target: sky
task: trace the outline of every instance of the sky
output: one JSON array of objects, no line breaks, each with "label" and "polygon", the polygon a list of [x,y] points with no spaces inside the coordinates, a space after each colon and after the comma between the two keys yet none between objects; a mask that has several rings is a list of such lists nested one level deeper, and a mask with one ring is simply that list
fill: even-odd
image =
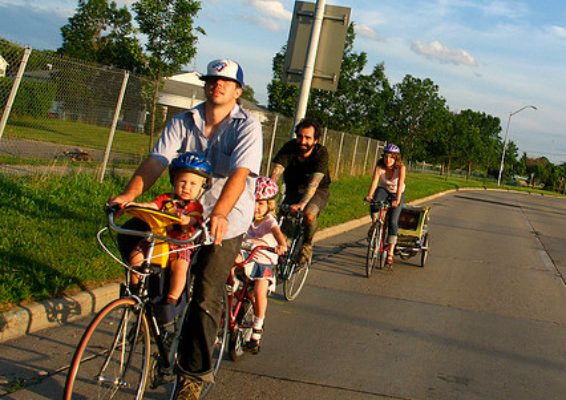
[{"label": "sky", "polygon": [[[437,85],[450,110],[454,112],[467,109],[486,113],[500,118],[503,136],[509,123],[509,139],[516,143],[521,154],[525,151],[530,158],[544,156],[557,165],[566,162],[566,7],[565,0],[327,0],[326,4],[351,8],[351,19],[356,25],[355,52],[366,52],[368,57],[367,74],[378,64],[384,63],[386,76],[392,84],[399,83],[408,74],[421,79],[429,78]],[[244,69],[246,83],[252,87],[260,104],[267,104],[267,85],[272,79],[272,58],[287,43],[294,0],[202,0],[202,8],[195,23],[208,33],[199,37],[197,57],[185,70],[204,71],[209,60],[227,57],[237,60]],[[0,37],[40,49],[57,49],[61,44],[60,29],[74,13],[78,4],[77,0],[0,0]],[[134,0],[117,0],[118,5],[129,5]],[[536,110],[528,107],[516,114],[524,106],[536,106]]]}]

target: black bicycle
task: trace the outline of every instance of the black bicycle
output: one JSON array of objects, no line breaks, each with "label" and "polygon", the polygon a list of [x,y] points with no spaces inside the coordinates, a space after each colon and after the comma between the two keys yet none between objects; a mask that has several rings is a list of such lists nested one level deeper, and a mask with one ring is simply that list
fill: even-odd
[{"label": "black bicycle", "polygon": [[[174,393],[176,382],[174,369],[183,321],[187,316],[192,285],[187,284],[182,301],[177,308],[174,329],[166,329],[158,323],[156,316],[155,285],[163,276],[169,252],[168,243],[184,244],[193,243],[195,248],[211,242],[207,227],[204,223],[188,240],[176,240],[166,236],[166,226],[181,222],[178,217],[151,209],[136,207],[127,207],[125,212],[143,220],[152,230],[147,232],[120,228],[114,221],[115,207],[107,207],[108,226],[98,232],[97,239],[102,248],[117,262],[125,268],[125,282],[121,285],[120,296],[105,306],[87,327],[75,351],[66,380],[64,395],[65,400],[75,398],[118,399],[125,398],[142,399],[148,383],[152,388],[171,383],[170,396]],[[143,265],[139,268],[135,268],[121,260],[114,246],[110,247],[110,230],[126,235],[138,236],[148,241],[148,249]],[[219,369],[227,340],[228,326],[226,293],[224,294],[222,315],[213,355],[214,375]],[[210,389],[212,384],[206,384],[201,399]],[[138,284],[132,284],[132,274],[138,275]],[[152,354],[152,342],[156,345],[157,351]]]},{"label": "black bicycle", "polygon": [[291,243],[285,256],[281,258],[277,267],[278,273],[278,277],[283,283],[283,292],[286,300],[291,301],[295,300],[305,284],[310,268],[310,262],[300,263],[300,256],[301,250],[304,240],[304,230],[303,225],[304,213],[300,211],[296,213],[291,213],[288,204],[282,204],[280,207],[280,213],[279,226],[287,224],[288,232]]}]

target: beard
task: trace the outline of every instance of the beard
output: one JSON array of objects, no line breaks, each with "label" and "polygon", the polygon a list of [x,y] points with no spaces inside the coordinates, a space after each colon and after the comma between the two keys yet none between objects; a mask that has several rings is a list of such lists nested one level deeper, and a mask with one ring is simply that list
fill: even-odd
[{"label": "beard", "polygon": [[300,154],[304,154],[308,153],[315,147],[316,143],[315,144],[308,146],[310,145],[305,145],[297,144],[298,149]]}]

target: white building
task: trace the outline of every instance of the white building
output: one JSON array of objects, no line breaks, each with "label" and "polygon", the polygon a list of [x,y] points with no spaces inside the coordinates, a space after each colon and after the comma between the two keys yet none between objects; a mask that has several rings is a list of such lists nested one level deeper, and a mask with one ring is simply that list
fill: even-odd
[{"label": "white building", "polygon": [[0,77],[4,77],[6,76],[6,72],[9,65],[9,64],[0,54]]},{"label": "white building", "polygon": [[[165,79],[164,85],[159,95],[158,103],[163,106],[167,106],[167,120],[173,115],[192,107],[204,101],[204,82],[200,78],[201,74],[197,72],[183,72]],[[245,99],[241,99],[241,104],[245,109],[256,117],[262,123],[268,119],[266,110]]]}]

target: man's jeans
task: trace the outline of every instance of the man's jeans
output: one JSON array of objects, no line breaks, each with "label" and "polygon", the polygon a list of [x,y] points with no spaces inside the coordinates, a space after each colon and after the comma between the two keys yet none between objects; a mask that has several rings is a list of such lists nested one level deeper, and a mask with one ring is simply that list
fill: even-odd
[{"label": "man's jeans", "polygon": [[212,245],[201,247],[196,253],[196,258],[191,267],[191,273],[194,277],[193,295],[191,300],[188,317],[183,326],[182,335],[179,347],[179,365],[182,374],[193,376],[206,382],[213,382],[212,363],[212,357],[221,314],[221,302],[229,272],[234,263],[237,254],[240,249],[243,235],[235,238],[224,240],[222,246]]}]

